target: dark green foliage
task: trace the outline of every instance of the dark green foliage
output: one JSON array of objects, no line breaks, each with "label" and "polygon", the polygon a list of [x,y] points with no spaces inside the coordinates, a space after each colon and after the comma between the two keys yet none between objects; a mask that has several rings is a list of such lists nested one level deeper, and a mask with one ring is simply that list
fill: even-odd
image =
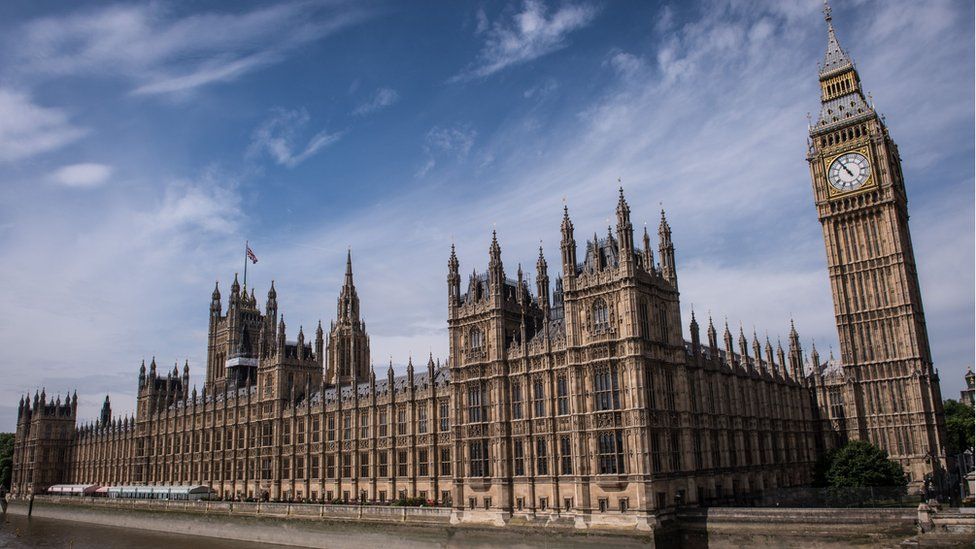
[{"label": "dark green foliage", "polygon": [[957,455],[974,446],[974,409],[951,399],[944,402],[944,406],[947,437],[947,454],[952,455]]},{"label": "dark green foliage", "polygon": [[842,447],[830,453],[829,465],[825,469],[824,478],[828,487],[835,488],[871,487],[907,487],[907,478],[900,464],[889,459],[887,453],[870,443],[863,441],[850,441]]},{"label": "dark green foliage", "polygon": [[819,457],[815,465],[813,479],[813,485],[816,487],[827,487],[828,485],[827,475],[830,468],[839,449],[834,448],[826,452]]},{"label": "dark green foliage", "polygon": [[13,451],[14,443],[14,433],[0,433],[0,486],[2,486],[4,491],[9,491],[11,484]]}]

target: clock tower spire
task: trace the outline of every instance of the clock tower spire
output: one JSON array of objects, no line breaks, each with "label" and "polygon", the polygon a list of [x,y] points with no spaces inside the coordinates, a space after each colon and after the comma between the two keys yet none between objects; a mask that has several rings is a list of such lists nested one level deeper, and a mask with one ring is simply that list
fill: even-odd
[{"label": "clock tower spire", "polygon": [[933,367],[908,222],[907,194],[897,146],[873,106],[865,98],[857,69],[837,37],[829,4],[824,3],[824,12],[827,25],[827,48],[819,73],[821,107],[818,121],[811,127],[808,157],[816,208],[823,231],[844,375],[822,380],[843,395],[843,422],[834,409],[822,408],[826,427],[841,425],[833,440],[865,439],[885,450],[904,466],[914,486],[919,486],[928,478],[939,483],[945,470],[943,409],[938,376]]}]

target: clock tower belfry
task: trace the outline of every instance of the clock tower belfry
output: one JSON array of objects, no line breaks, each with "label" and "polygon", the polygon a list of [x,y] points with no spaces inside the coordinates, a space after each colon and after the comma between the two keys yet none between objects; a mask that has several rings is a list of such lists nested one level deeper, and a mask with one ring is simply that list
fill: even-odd
[{"label": "clock tower belfry", "polygon": [[[864,95],[856,66],[837,40],[828,4],[824,10],[828,33],[827,52],[819,73],[821,108],[818,121],[811,126],[808,157],[817,212],[822,225],[844,375],[832,378],[834,394],[843,401],[843,407],[820,404],[827,428],[835,431],[832,444],[845,439],[868,440],[902,463],[913,485],[919,486],[928,478],[937,483],[945,469],[943,408],[938,376],[932,362],[909,227],[906,190],[898,150],[884,122]],[[844,417],[835,417],[842,408]]]}]

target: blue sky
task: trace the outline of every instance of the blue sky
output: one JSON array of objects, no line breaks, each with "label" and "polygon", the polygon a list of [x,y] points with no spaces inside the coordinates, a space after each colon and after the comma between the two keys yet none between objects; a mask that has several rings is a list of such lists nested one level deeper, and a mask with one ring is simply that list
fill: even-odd
[{"label": "blue sky", "polygon": [[[509,274],[522,262],[531,275],[540,240],[552,265],[558,264],[559,223],[565,199],[579,234],[605,233],[621,178],[637,225],[655,226],[663,204],[674,232],[685,324],[691,310],[774,339],[785,335],[792,315],[807,348],[814,339],[824,354],[836,341],[823,246],[806,163],[807,114],[818,108],[817,66],[827,38],[819,1],[599,2],[595,0],[413,3],[337,2],[234,3],[164,2],[137,4],[13,1],[0,4],[0,303],[5,314],[0,341],[0,429],[13,428],[18,394],[44,386],[50,395],[78,388],[82,417],[93,417],[106,391],[119,411],[132,410],[139,361],[154,356],[163,364],[189,359],[194,383],[203,377],[209,295],[217,278],[225,289],[242,266],[242,243],[248,238],[261,261],[248,272],[261,301],[274,278],[289,332],[333,319],[347,246],[351,248],[375,363],[405,364],[408,356],[446,358],[446,263],[451,242],[457,243],[462,272],[484,269],[492,229],[496,227]],[[972,2],[835,1],[833,23],[900,148],[908,184],[911,224],[932,346],[945,397],[956,397],[974,354],[974,123]]]}]

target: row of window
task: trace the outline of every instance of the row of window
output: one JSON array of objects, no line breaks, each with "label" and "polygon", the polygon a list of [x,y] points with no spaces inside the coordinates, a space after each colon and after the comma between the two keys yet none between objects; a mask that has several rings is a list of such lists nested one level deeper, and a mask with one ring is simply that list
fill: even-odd
[{"label": "row of window", "polygon": [[[513,439],[513,476],[550,475],[550,466],[548,440],[544,437]],[[598,445],[597,462],[599,474],[625,474],[622,434],[620,431],[606,431],[598,434]],[[482,477],[491,476],[488,442],[484,440],[475,440],[468,443],[469,455],[469,477]],[[569,436],[561,436],[558,440],[558,453],[555,457],[558,468],[553,474],[572,475],[573,469],[571,441]],[[534,470],[529,470],[529,463],[534,464]],[[527,452],[533,449],[533,454],[527,457]]]},{"label": "row of window", "polygon": [[[793,439],[776,433],[760,433],[755,439],[759,446],[754,453],[754,438],[748,433],[741,438],[741,454],[738,446],[739,438],[732,432],[711,431],[701,436],[692,436],[694,465],[697,470],[705,469],[702,440],[709,441],[712,467],[753,466],[758,456],[758,464],[781,463],[783,459],[796,461],[802,452]],[[513,476],[550,475],[550,466],[557,467],[551,474],[573,475],[571,437],[561,435],[556,441],[554,460],[550,461],[549,441],[544,437],[516,438],[513,442]],[[232,480],[235,472],[237,480],[254,479],[254,472],[247,469],[247,460],[227,461],[223,463],[192,462],[183,465],[166,463],[152,466],[158,478],[168,478],[171,470],[191,478],[199,478],[198,473],[214,474],[214,480]],[[354,454],[316,456],[308,460],[309,478],[319,478],[321,464],[325,469],[325,478],[371,477],[370,452],[359,452],[357,461],[353,463]],[[679,431],[651,434],[651,466],[654,473],[683,470],[682,445]],[[622,432],[618,430],[597,433],[597,473],[602,474],[622,474],[626,473]],[[393,475],[405,478],[409,473],[408,450],[377,452],[376,475],[381,478]],[[439,467],[440,476],[450,476],[452,471],[450,448],[438,448],[436,464],[431,462],[428,448],[417,449],[415,465],[417,477],[428,477],[433,467]],[[468,443],[469,477],[484,477],[492,475],[488,440],[475,440]],[[281,478],[306,478],[306,457],[301,456],[294,458],[284,458],[281,463]],[[260,479],[272,479],[272,458],[262,458],[260,462]],[[141,480],[142,466],[137,466],[137,480]]]},{"label": "row of window", "polygon": [[[565,373],[557,376],[556,389],[556,415],[565,415],[569,413],[568,383]],[[532,404],[534,412],[534,417],[541,417],[546,415],[546,402],[544,386],[542,380],[535,380],[532,385]],[[511,383],[512,405],[512,419],[523,419],[523,393],[520,381],[515,381]]]},{"label": "row of window", "polygon": [[[352,453],[311,457],[307,460],[308,470],[306,470],[306,457],[282,458],[280,465],[280,479],[318,479],[324,467],[325,479],[372,477],[369,452],[360,452],[354,465]],[[246,466],[247,460],[207,462],[187,464],[183,475],[193,479],[200,479],[201,475],[214,480],[254,480],[256,472],[261,480],[273,480],[273,462],[271,457],[260,458],[257,472]],[[435,468],[440,476],[452,476],[451,452],[449,448],[440,448],[437,454],[437,462],[431,462],[429,449],[418,449],[415,464],[417,477],[428,477]],[[395,452],[381,451],[377,452],[376,475],[379,478],[392,476],[407,477],[409,473],[409,454],[405,449]],[[170,478],[170,473],[179,471],[179,464],[164,463],[149,467],[158,478]],[[143,466],[137,465],[136,470],[136,481],[142,481]],[[396,461],[390,463],[391,453]]]},{"label": "row of window", "polygon": [[[620,409],[620,392],[617,371],[615,366],[595,371],[594,376],[594,407],[597,411]],[[473,423],[489,421],[489,401],[487,387],[483,384],[473,384],[467,388],[467,412],[468,422]],[[532,383],[531,402],[534,417],[546,417],[547,402],[543,380],[536,380]],[[556,381],[556,415],[566,415],[570,413],[569,406],[568,383],[566,374],[559,374]],[[521,381],[512,381],[511,388],[512,419],[524,419],[523,405],[524,396]]]},{"label": "row of window", "polygon": [[[654,306],[657,333],[651,334],[649,318],[651,308],[646,299],[641,299],[638,308],[639,328],[641,337],[648,340],[656,339],[667,340],[667,330],[668,326],[666,308],[658,305]],[[607,332],[611,327],[611,322],[608,305],[604,299],[596,298],[591,306],[590,311],[591,326],[594,332]],[[479,327],[472,327],[468,333],[468,348],[474,351],[483,349],[485,343],[484,333]]]},{"label": "row of window", "polygon": [[[223,450],[224,435],[225,431],[219,428],[212,432],[212,437],[205,432],[188,433],[181,436],[177,435],[162,436],[157,444],[150,443],[150,455],[189,452],[211,451],[211,439],[215,451]],[[250,440],[258,442],[260,446],[272,446],[276,444],[274,438],[274,421],[265,421],[260,424],[260,439],[255,426],[236,426],[236,448],[241,449],[249,448],[246,444],[246,435],[250,427]],[[441,402],[439,406],[438,427],[441,432],[448,432],[450,425],[448,402]],[[396,411],[395,434],[404,435],[408,433],[407,411],[403,408]],[[426,407],[419,407],[415,418],[418,434],[426,434],[428,430],[428,412]],[[378,410],[378,437],[390,436],[387,410]],[[336,415],[331,413],[326,416],[325,439],[330,442],[336,440]],[[369,415],[361,414],[359,422],[358,437],[362,439],[370,437]],[[342,440],[349,440],[353,439],[352,415],[343,415]],[[291,424],[288,420],[281,422],[281,444],[293,444]],[[297,421],[294,439],[295,444],[304,444],[307,440],[304,421]],[[311,443],[321,442],[320,417],[316,416],[312,418]],[[227,449],[232,449],[235,427],[227,427]],[[143,456],[144,446],[143,440],[137,440],[137,455]]]}]

